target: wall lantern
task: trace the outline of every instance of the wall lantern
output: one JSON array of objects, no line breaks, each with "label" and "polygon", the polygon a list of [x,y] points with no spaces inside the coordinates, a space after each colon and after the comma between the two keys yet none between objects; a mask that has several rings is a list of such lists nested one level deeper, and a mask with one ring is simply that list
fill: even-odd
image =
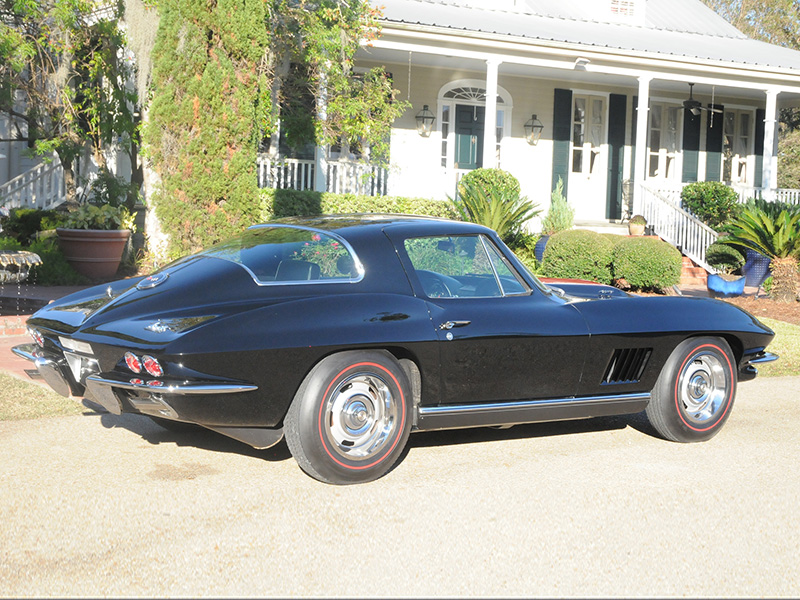
[{"label": "wall lantern", "polygon": [[420,136],[425,137],[429,137],[432,131],[435,120],[435,116],[429,109],[429,105],[424,105],[422,110],[415,116],[417,129]]},{"label": "wall lantern", "polygon": [[541,137],[543,129],[543,125],[541,121],[539,121],[537,117],[534,113],[530,120],[525,123],[524,128],[526,141],[531,145],[536,145]]}]

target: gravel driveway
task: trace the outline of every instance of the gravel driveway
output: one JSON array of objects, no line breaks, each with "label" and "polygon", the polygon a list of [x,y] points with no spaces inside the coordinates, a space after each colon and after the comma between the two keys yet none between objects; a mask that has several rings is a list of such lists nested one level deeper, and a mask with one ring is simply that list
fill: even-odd
[{"label": "gravel driveway", "polygon": [[175,435],[139,416],[99,414],[87,408],[84,416],[0,423],[0,596],[503,596],[800,596],[800,443],[800,378],[771,378],[741,384],[734,412],[721,434],[706,444],[682,445],[656,439],[640,416],[576,422],[412,435],[408,454],[394,471],[375,483],[348,487],[325,486],[302,474],[283,444],[262,453],[207,431]]}]

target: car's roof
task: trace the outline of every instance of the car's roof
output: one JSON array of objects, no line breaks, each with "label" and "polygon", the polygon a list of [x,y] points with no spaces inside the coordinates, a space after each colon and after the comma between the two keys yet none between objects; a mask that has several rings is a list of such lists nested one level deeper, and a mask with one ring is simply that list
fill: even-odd
[{"label": "car's roof", "polygon": [[370,234],[389,228],[404,235],[429,235],[436,231],[446,230],[452,234],[483,232],[490,231],[483,227],[471,223],[436,217],[400,214],[378,213],[355,213],[349,214],[324,215],[301,217],[291,217],[276,219],[274,223],[313,228],[337,233],[346,238],[353,235]]}]

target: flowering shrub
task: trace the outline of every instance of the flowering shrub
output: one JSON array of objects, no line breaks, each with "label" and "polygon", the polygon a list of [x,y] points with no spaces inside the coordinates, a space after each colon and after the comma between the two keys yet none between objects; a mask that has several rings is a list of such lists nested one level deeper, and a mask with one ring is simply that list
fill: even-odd
[{"label": "flowering shrub", "polygon": [[310,241],[305,242],[300,250],[295,251],[294,256],[299,260],[304,260],[316,264],[320,267],[321,277],[326,278],[342,277],[342,273],[338,270],[337,263],[340,257],[348,255],[348,251],[337,240],[314,233]]}]

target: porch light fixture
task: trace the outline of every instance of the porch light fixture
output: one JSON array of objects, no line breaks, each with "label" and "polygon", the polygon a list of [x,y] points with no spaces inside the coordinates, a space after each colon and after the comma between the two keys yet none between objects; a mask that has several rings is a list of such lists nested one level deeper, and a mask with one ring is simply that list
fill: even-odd
[{"label": "porch light fixture", "polygon": [[417,130],[420,136],[428,138],[432,131],[435,120],[435,116],[429,109],[429,105],[424,105],[422,110],[415,116]]},{"label": "porch light fixture", "polygon": [[536,114],[533,114],[530,120],[527,121],[524,126],[525,138],[528,144],[535,146],[541,137],[543,129],[543,123],[537,118]]}]

